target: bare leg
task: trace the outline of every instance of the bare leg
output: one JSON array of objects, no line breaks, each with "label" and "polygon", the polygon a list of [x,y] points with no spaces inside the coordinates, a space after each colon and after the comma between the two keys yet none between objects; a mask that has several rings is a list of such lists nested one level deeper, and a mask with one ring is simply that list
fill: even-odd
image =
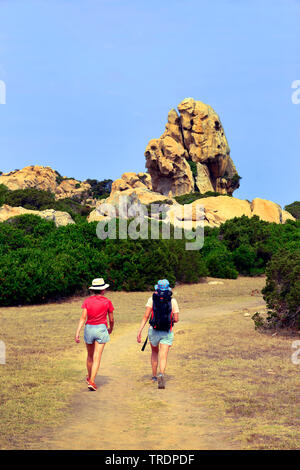
[{"label": "bare leg", "polygon": [[152,374],[153,377],[156,377],[157,373],[158,361],[158,355],[159,349],[157,345],[156,347],[151,344],[151,351],[152,349],[151,356]]},{"label": "bare leg", "polygon": [[93,362],[91,372],[90,381],[94,382],[95,380],[95,378],[99,369],[102,354],[105,344],[101,344],[96,341],[95,341],[94,345],[95,345],[93,358]]},{"label": "bare leg", "polygon": [[164,374],[166,367],[167,363],[167,359],[170,346],[165,344],[160,344],[159,353],[159,357],[160,373],[163,374]]},{"label": "bare leg", "polygon": [[86,342],[87,354],[87,360],[86,364],[87,366],[88,378],[92,377],[91,376],[91,370],[92,368],[94,351],[95,343],[91,344],[87,344]]}]

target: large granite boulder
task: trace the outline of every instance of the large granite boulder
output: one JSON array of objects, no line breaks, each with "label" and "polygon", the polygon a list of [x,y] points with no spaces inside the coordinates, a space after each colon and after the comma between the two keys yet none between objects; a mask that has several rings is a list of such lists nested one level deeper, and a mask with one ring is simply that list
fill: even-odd
[{"label": "large granite boulder", "polygon": [[148,144],[145,151],[146,167],[151,175],[153,190],[166,195],[179,195],[198,190],[202,193],[212,191],[231,195],[239,186],[239,177],[230,155],[230,150],[220,118],[212,107],[192,98],[187,98],[178,105],[179,115],[174,108],[169,113],[165,131],[160,138],[151,140]]}]

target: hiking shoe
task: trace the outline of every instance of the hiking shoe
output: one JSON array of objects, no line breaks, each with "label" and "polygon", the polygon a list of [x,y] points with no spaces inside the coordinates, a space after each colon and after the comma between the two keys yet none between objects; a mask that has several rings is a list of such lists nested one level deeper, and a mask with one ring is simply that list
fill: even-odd
[{"label": "hiking shoe", "polygon": [[163,374],[159,374],[158,379],[158,389],[165,389],[165,381],[164,376]]},{"label": "hiking shoe", "polygon": [[153,376],[151,380],[152,380],[153,383],[157,383],[157,379],[158,380],[156,376]]},{"label": "hiking shoe", "polygon": [[88,383],[88,388],[93,391],[97,391],[97,387],[95,383],[89,380]]}]

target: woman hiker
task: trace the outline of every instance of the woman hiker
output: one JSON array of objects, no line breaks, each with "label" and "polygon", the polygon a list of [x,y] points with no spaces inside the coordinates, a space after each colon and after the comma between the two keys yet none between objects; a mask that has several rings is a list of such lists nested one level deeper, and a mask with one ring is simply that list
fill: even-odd
[{"label": "woman hiker", "polygon": [[[83,311],[79,322],[75,337],[75,340],[78,344],[80,341],[79,337],[82,326],[85,324],[84,335],[84,340],[86,344],[87,352],[87,373],[86,381],[90,390],[96,391],[97,387],[95,383],[95,378],[99,369],[102,353],[105,345],[110,339],[109,335],[113,332],[114,320],[113,314],[114,308],[111,301],[105,297],[105,293],[110,284],[105,284],[104,279],[100,278],[92,280],[92,285],[89,289],[93,295],[89,297],[83,302],[82,307]],[[108,329],[107,314],[109,317],[109,327]]]},{"label": "woman hiker", "polygon": [[[146,307],[146,311],[141,323],[137,338],[138,343],[140,343],[142,331],[148,320],[151,314],[148,335],[151,347],[152,382],[158,382],[158,388],[165,389],[165,381],[164,377],[169,349],[172,346],[174,334],[173,329],[173,324],[179,322],[179,311],[178,304],[175,298],[172,298],[172,294],[168,280],[164,279],[159,281],[155,287],[155,292],[148,300]],[[157,378],[158,361],[160,373]]]}]

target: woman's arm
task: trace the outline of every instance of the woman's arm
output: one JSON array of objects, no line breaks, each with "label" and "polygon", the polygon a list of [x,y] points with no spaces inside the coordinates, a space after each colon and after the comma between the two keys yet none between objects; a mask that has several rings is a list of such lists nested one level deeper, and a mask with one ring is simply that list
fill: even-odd
[{"label": "woman's arm", "polygon": [[82,326],[85,324],[87,317],[87,309],[84,308],[80,319],[79,322],[77,330],[75,336],[75,342],[77,343],[81,342],[80,341],[79,337]]},{"label": "woman's arm", "polygon": [[114,319],[113,312],[110,312],[108,313],[109,317],[109,326],[110,326],[108,330],[108,333],[111,334],[113,330],[114,324]]},{"label": "woman's arm", "polygon": [[137,342],[140,343],[141,341],[141,337],[142,331],[148,320],[152,309],[151,307],[146,307],[146,311],[143,317],[138,333],[137,338]]},{"label": "woman's arm", "polygon": [[179,313],[177,312],[175,313],[174,311],[173,317],[174,323],[177,323],[179,320]]}]

